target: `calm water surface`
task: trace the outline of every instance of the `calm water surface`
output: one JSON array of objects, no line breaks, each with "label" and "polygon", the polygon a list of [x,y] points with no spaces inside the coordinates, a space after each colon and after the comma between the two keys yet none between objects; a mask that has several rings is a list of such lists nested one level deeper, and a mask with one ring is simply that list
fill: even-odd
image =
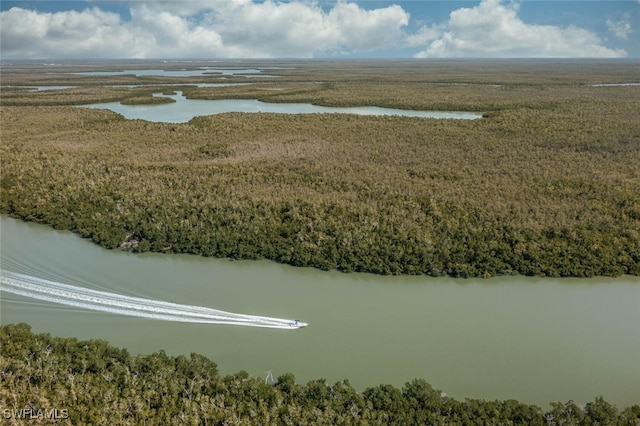
[{"label": "calm water surface", "polygon": [[129,119],[140,119],[155,122],[166,122],[179,123],[186,122],[197,116],[234,112],[254,113],[258,112],[292,114],[311,113],[345,113],[363,115],[393,115],[413,117],[434,118],[474,119],[482,118],[480,114],[464,112],[426,111],[420,111],[396,109],[371,106],[353,107],[329,107],[299,103],[267,103],[253,99],[201,100],[188,99],[178,90],[176,95],[165,96],[157,93],[153,96],[173,98],[176,102],[158,105],[124,105],[119,102],[85,105],[80,107],[99,109],[108,109],[120,114]]},{"label": "calm water surface", "polygon": [[105,250],[72,234],[1,216],[1,268],[76,285],[129,295],[244,313],[298,319],[311,323],[307,328],[289,331],[243,327],[177,323],[121,316],[62,306],[4,293],[0,303],[2,323],[28,322],[36,331],[83,339],[101,338],[140,354],[164,349],[170,354],[203,353],[215,361],[223,374],[245,370],[258,377],[293,372],[300,383],[324,377],[330,383],[347,378],[359,389],[385,383],[401,386],[407,381],[419,376],[455,398],[513,399],[543,405],[553,401],[585,403],[600,395],[621,408],[640,401],[640,278],[634,277],[561,280],[517,277],[506,277],[487,280],[459,280],[423,277],[382,277],[365,274],[345,274],[289,267],[265,261],[230,261],[185,255],[135,254]]},{"label": "calm water surface", "polygon": [[211,67],[202,67],[202,68],[187,70],[188,69],[178,70],[150,69],[133,69],[117,71],[90,71],[70,73],[73,74],[87,76],[109,76],[132,75],[139,77],[157,76],[164,77],[182,77],[205,76],[218,76],[222,75],[227,76],[265,77],[278,77],[273,75],[261,74],[264,70],[273,69],[282,69],[278,67],[252,68],[240,68],[236,69]]}]

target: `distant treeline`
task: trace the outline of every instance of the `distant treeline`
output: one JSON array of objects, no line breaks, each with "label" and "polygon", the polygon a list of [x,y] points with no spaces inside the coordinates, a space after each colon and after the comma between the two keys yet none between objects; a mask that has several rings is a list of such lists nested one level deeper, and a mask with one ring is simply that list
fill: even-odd
[{"label": "distant treeline", "polygon": [[[579,83],[600,78],[606,67],[600,64],[575,75],[575,66],[546,64],[547,73],[537,82],[531,73],[518,85],[517,64],[510,64],[502,85],[495,74],[475,74],[463,64],[442,64],[446,70],[455,67],[455,83],[427,81],[442,77],[429,64],[412,64],[407,74],[392,68],[359,69],[357,63],[342,73],[317,69],[250,86],[184,89],[192,98],[252,97],[281,102],[313,102],[331,105],[371,105],[423,109],[473,110],[484,112],[486,118],[474,121],[322,114],[296,115],[262,114],[227,114],[196,118],[182,125],[126,120],[112,112],[57,106],[24,106],[41,102],[74,103],[97,97],[119,96],[137,102],[145,101],[141,90],[97,88],[47,94],[44,99],[36,92],[13,93],[10,106],[2,106],[2,162],[0,212],[23,219],[68,229],[109,248],[247,259],[265,258],[292,265],[383,274],[426,274],[435,276],[480,277],[508,274],[582,277],[600,275],[640,274],[640,121],[640,87],[593,87]],[[612,64],[612,72],[627,73]]]},{"label": "distant treeline", "polygon": [[380,385],[357,392],[346,380],[329,385],[324,379],[313,380],[304,385],[298,384],[292,374],[283,374],[272,380],[252,376],[243,371],[230,375],[220,375],[214,362],[199,354],[169,356],[162,351],[147,355],[131,356],[127,350],[114,347],[103,340],[80,341],[74,338],[52,337],[48,334],[33,334],[27,324],[8,324],[0,326],[0,414],[4,424],[21,425],[26,421],[38,424],[50,423],[54,417],[57,424],[82,425],[255,425],[259,424],[270,425],[434,425],[636,425],[640,424],[640,405],[634,405],[621,411],[600,397],[582,407],[571,401],[564,403],[552,403],[547,411],[537,406],[524,404],[514,400],[492,401],[469,399],[458,401],[433,388],[424,380],[416,379],[407,383],[400,389],[390,385]]}]

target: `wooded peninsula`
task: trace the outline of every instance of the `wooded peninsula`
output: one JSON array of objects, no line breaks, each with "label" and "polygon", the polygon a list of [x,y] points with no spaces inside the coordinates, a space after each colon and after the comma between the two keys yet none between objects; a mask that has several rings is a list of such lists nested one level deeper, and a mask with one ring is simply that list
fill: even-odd
[{"label": "wooded peninsula", "polygon": [[[192,69],[212,63],[153,63],[149,62],[40,64],[34,62],[2,63],[0,213],[69,230],[108,248],[198,255],[238,259],[267,259],[292,265],[383,274],[423,274],[435,276],[482,277],[510,274],[583,277],[640,274],[640,91],[637,61],[327,61],[217,62],[215,67],[260,67],[266,78],[211,73],[188,77],[80,74],[85,71],[153,68]],[[376,106],[415,110],[470,111],[483,114],[483,119],[465,120],[335,114],[228,113],[194,118],[186,123],[160,123],[127,119],[111,111],[77,107],[81,105],[116,101],[129,104],[171,102],[152,93],[181,91],[190,99],[258,99],[265,102],[293,102],[332,106]],[[57,90],[35,90],[44,85],[72,86]]]}]

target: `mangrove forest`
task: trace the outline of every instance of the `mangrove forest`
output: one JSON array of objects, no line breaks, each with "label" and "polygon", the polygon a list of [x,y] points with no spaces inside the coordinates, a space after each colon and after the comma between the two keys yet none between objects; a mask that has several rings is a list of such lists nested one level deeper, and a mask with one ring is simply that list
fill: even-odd
[{"label": "mangrove forest", "polygon": [[30,424],[107,425],[182,425],[189,424],[212,425],[298,425],[303,424],[326,425],[537,425],[634,425],[640,424],[640,404],[620,410],[600,397],[581,406],[572,401],[551,403],[547,409],[513,400],[491,401],[472,399],[457,401],[419,378],[408,382],[400,389],[384,384],[358,392],[345,380],[330,385],[322,378],[298,385],[293,374],[286,373],[274,378],[252,377],[244,371],[223,376],[218,373],[214,362],[199,354],[171,356],[162,351],[146,355],[131,355],[127,350],[112,346],[102,339],[85,341],[33,333],[27,324],[0,325],[0,342],[2,349],[0,360],[0,415],[3,424],[14,425]]},{"label": "mangrove forest", "polygon": [[[144,252],[185,253],[235,259],[267,259],[286,264],[349,272],[467,277],[484,277],[513,274],[561,277],[639,275],[640,266],[640,86],[626,85],[637,81],[638,62],[630,61],[283,61],[264,71],[275,78],[250,79],[242,76],[202,75],[177,79],[158,76],[72,74],[82,68],[70,61],[53,68],[27,62],[2,65],[0,213],[72,231],[107,248]],[[197,117],[186,123],[160,123],[129,119],[108,110],[81,108],[89,103],[118,102],[138,105],[172,101],[151,96],[181,90],[188,99],[258,99],[264,102],[303,102],[329,106],[378,106],[414,110],[469,111],[484,114],[482,119],[466,120],[336,114],[229,113]],[[130,64],[92,64],[97,70],[160,65],[135,62]],[[42,85],[68,85],[60,90],[36,90]]]}]

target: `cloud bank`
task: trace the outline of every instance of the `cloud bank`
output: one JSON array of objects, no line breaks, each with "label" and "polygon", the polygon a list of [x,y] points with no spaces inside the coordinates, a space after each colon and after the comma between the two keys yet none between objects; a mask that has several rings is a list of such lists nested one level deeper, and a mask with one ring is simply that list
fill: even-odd
[{"label": "cloud bank", "polygon": [[518,17],[518,3],[502,4],[500,0],[483,0],[478,6],[471,8],[462,8],[452,12],[444,29],[436,38],[428,28],[423,30],[431,36],[425,49],[414,56],[423,58],[458,57],[472,58],[479,57],[550,57],[603,57],[608,58],[626,56],[626,51],[619,49],[615,50],[605,47],[599,37],[593,32],[573,26],[564,28],[556,26],[527,24]]},{"label": "cloud bank", "polygon": [[[500,0],[482,0],[478,6],[452,11],[447,22],[416,29],[409,33],[410,15],[399,5],[365,9],[356,3],[340,0],[323,9],[318,2],[305,0],[282,2],[267,0],[257,3],[252,0],[205,0],[181,1],[146,0],[130,2],[129,16],[125,18],[116,13],[105,11],[96,6],[80,11],[63,11],[50,13],[15,7],[0,13],[0,45],[3,58],[231,58],[316,57],[357,54],[364,56],[378,52],[413,49],[416,57],[624,57],[627,52],[608,48],[595,33],[575,26],[564,27],[526,24],[518,15],[518,5],[514,3],[503,4]],[[608,21],[608,29],[621,39],[632,31],[625,21]]]},{"label": "cloud bank", "polygon": [[400,7],[395,5],[367,11],[354,3],[338,2],[327,13],[314,3],[302,2],[278,3],[269,0],[261,3],[244,0],[233,0],[201,2],[133,2],[129,11],[132,19],[125,21],[117,14],[103,11],[95,6],[80,12],[74,11],[46,13],[20,8],[13,8],[0,14],[2,52],[5,57],[115,57],[146,58],[169,57],[175,58],[196,57],[311,57],[318,53],[334,51],[367,51],[388,47],[398,43],[409,20],[409,15]]}]

